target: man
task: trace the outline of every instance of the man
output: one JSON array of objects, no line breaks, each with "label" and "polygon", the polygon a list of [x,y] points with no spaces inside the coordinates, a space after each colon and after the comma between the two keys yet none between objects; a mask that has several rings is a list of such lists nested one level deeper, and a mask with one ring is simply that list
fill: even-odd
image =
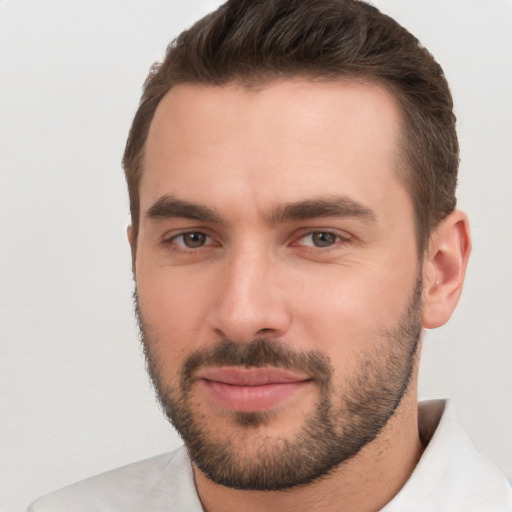
[{"label": "man", "polygon": [[512,491],[503,475],[476,452],[458,424],[451,405],[443,402],[417,403],[417,385],[422,329],[442,326],[451,316],[461,292],[471,244],[467,217],[455,208],[458,147],[450,93],[441,68],[415,38],[395,22],[363,2],[343,0],[231,0],[185,32],[169,47],[165,60],[150,73],[127,143],[124,161],[133,220],[127,234],[132,248],[136,308],[148,369],[165,412],[184,440],[185,448],[81,482],[37,501],[30,511],[152,510],[208,511],[305,510],[367,511],[512,510]]}]

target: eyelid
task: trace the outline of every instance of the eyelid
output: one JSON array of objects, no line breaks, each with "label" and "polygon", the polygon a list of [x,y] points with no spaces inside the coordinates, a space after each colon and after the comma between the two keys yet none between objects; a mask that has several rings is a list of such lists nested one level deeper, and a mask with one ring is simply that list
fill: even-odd
[{"label": "eyelid", "polygon": [[347,242],[353,239],[352,235],[345,231],[332,228],[305,228],[295,235],[293,239],[295,243],[308,236],[315,234],[321,233],[333,235],[338,238],[342,242]]},{"label": "eyelid", "polygon": [[[214,238],[207,229],[201,228],[183,228],[166,232],[162,237],[160,244],[166,246],[170,246],[174,245],[180,247],[180,250],[185,250],[196,251],[201,248],[210,245]],[[196,249],[187,247],[185,244],[178,244],[176,241],[177,239],[191,233],[204,234],[206,238],[206,241],[204,245]]]},{"label": "eyelid", "polygon": [[[334,248],[340,244],[347,243],[354,239],[354,236],[344,230],[340,230],[335,228],[327,228],[307,227],[296,231],[292,236],[291,244],[313,249],[326,250]],[[184,228],[167,231],[161,238],[160,244],[164,246],[176,246],[180,249],[175,250],[187,250],[196,252],[201,249],[213,245],[221,245],[208,228],[199,227],[193,228]],[[339,239],[331,245],[323,247],[300,243],[303,238],[319,233],[331,234]],[[183,243],[177,243],[176,240],[190,233],[204,234],[206,238],[205,244],[197,248],[189,248]]]},{"label": "eyelid", "polygon": [[[171,238],[170,240],[178,245],[187,249],[198,249],[205,246],[205,245],[209,245],[209,240],[211,240],[211,237],[205,233],[197,231],[188,231],[190,232],[186,232],[178,234],[172,237]],[[190,235],[188,234],[204,235],[204,243],[198,247],[197,248],[189,247],[184,243],[184,239],[186,235]],[[180,240],[180,238],[183,243],[178,243],[177,240]]]}]

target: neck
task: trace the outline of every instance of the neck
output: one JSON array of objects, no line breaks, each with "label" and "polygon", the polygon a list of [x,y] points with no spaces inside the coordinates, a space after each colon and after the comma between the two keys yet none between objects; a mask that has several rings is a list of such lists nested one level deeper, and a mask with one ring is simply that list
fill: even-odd
[{"label": "neck", "polygon": [[418,406],[416,392],[416,382],[411,382],[409,389],[395,413],[381,433],[355,456],[341,464],[326,476],[310,484],[283,491],[245,491],[233,489],[213,483],[197,468],[193,467],[198,492],[205,512],[251,512],[274,510],[300,512],[304,511],[368,512],[378,511],[396,495],[408,479],[415,467],[423,451],[418,432]]}]

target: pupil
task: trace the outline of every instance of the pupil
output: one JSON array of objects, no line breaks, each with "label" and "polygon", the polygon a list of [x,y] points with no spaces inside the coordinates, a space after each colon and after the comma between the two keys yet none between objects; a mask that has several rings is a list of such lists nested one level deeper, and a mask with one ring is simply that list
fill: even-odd
[{"label": "pupil", "polygon": [[202,233],[188,233],[184,235],[184,242],[187,247],[192,248],[196,248],[201,246],[204,244],[206,235]]},{"label": "pupil", "polygon": [[330,233],[317,233],[313,234],[313,240],[315,245],[321,247],[329,246],[330,245],[334,244],[336,240],[336,236],[334,234]]}]

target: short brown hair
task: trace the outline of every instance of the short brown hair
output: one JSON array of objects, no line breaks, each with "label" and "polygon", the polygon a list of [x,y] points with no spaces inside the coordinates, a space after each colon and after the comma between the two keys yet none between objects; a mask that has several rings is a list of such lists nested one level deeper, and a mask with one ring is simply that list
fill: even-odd
[{"label": "short brown hair", "polygon": [[442,219],[454,210],[459,154],[451,94],[441,67],[415,37],[391,18],[364,2],[355,0],[230,0],[179,35],[168,47],[164,61],[153,66],[145,82],[141,101],[130,131],[123,160],[130,198],[130,208],[135,237],[137,236],[140,210],[138,189],[144,166],[144,148],[152,119],[159,102],[174,85],[184,82],[217,86],[231,82],[237,82],[246,86],[263,85],[271,80],[296,77],[314,80],[351,79],[376,82],[386,87],[400,103],[404,120],[402,162],[398,172],[410,194],[414,205],[419,255],[423,254],[431,231]]}]

